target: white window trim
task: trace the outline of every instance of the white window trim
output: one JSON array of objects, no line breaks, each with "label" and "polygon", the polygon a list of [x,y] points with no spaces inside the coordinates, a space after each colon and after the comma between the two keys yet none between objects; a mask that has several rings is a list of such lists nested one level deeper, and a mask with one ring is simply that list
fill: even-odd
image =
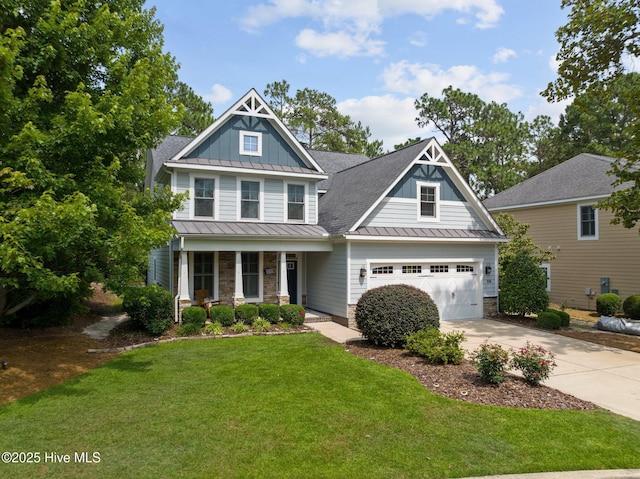
[{"label": "white window trim", "polygon": [[[262,222],[264,217],[264,180],[260,178],[242,177],[237,177],[237,220],[244,222]],[[242,198],[242,194],[241,185],[243,181],[251,182],[255,182],[259,183],[259,205],[258,218],[242,218],[241,215],[242,207],[241,209]]]},{"label": "white window trim", "polygon": [[[240,130],[239,135],[239,155],[256,156],[262,156],[262,133],[260,132]],[[244,147],[244,140],[245,136],[257,137],[257,151],[245,150]]]},{"label": "white window trim", "polygon": [[264,279],[263,252],[261,251],[257,252],[255,251],[244,251],[241,253],[258,253],[258,277],[259,281],[258,286],[259,297],[250,297],[246,296],[246,292],[242,291],[245,295],[244,299],[246,303],[263,303]]},{"label": "white window trim", "polygon": [[546,291],[549,292],[551,291],[551,267],[550,263],[543,263],[539,265],[540,268],[546,271]]},{"label": "white window trim", "polygon": [[[189,200],[189,219],[206,219],[215,220],[219,218],[219,176],[205,173],[190,173]],[[214,217],[202,216],[195,216],[195,178],[211,179],[214,179],[214,195],[213,199],[214,203]]]},{"label": "white window trim", "polygon": [[[599,239],[599,216],[598,212],[597,203],[589,202],[591,203],[581,203],[577,204],[577,236],[578,240],[585,241],[591,241]],[[581,219],[581,207],[592,206],[594,211],[595,227],[595,236],[582,236]]]},{"label": "white window trim", "polygon": [[[188,266],[189,274],[189,286],[191,298],[195,299],[195,251],[188,252],[188,260],[189,264]],[[213,292],[211,292],[212,296],[214,300],[219,300],[219,253],[216,251],[213,252],[214,258],[213,283]],[[200,251],[207,253],[211,251]]]},{"label": "white window trim", "polygon": [[[440,197],[440,183],[435,183],[416,181],[416,191],[417,221],[422,222],[440,222],[440,206],[441,202]],[[435,217],[425,217],[421,216],[421,191],[422,187],[428,187],[435,188]]]},{"label": "white window trim", "polygon": [[[284,184],[284,213],[283,211],[284,222],[288,223],[301,224],[308,224],[309,214],[309,205],[310,201],[308,185],[306,183],[296,182],[289,182],[285,181]],[[291,185],[304,186],[304,199],[303,220],[292,220],[288,218],[288,186]]]}]

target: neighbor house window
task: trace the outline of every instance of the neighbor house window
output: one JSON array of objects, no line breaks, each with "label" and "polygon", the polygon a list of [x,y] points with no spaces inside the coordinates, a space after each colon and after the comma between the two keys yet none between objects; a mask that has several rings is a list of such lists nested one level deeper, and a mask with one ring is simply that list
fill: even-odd
[{"label": "neighbor house window", "polygon": [[544,272],[546,280],[546,291],[549,292],[551,291],[551,271],[550,273],[551,267],[549,263],[543,263],[538,267]]},{"label": "neighbor house window", "polygon": [[240,134],[240,142],[239,149],[241,155],[260,156],[262,155],[262,134],[257,132],[241,131]]},{"label": "neighbor house window", "polygon": [[194,291],[200,290],[204,289],[208,291],[208,295],[211,296],[214,294],[214,253],[208,252],[194,252]]},{"label": "neighbor house window", "polygon": [[210,178],[194,178],[194,216],[199,217],[203,217],[214,218],[214,202],[215,180]]},{"label": "neighbor house window", "polygon": [[259,219],[260,215],[260,182],[252,181],[241,181],[241,202],[240,209],[241,207],[240,215],[242,219]]},{"label": "neighbor house window", "polygon": [[245,298],[256,298],[260,297],[259,291],[260,281],[260,273],[259,252],[248,252],[246,253],[242,253],[242,270],[243,290]]},{"label": "neighbor house window", "polygon": [[438,202],[439,198],[439,185],[433,184],[428,184],[417,182],[418,204],[418,220],[428,221],[433,220],[437,220],[439,217],[439,206]]},{"label": "neighbor house window", "polygon": [[305,189],[304,185],[299,185],[289,184],[287,187],[287,216],[288,220],[295,220],[304,221],[305,197]]},{"label": "neighbor house window", "polygon": [[578,205],[578,239],[598,239],[598,219],[597,210],[593,204],[588,205]]}]

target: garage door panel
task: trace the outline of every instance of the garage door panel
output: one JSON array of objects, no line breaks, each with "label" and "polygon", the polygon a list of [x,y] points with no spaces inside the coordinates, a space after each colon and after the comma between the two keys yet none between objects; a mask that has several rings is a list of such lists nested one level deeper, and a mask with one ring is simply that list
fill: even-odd
[{"label": "garage door panel", "polygon": [[406,284],[414,286],[427,292],[438,306],[440,318],[444,320],[457,319],[472,319],[481,317],[482,313],[481,291],[477,264],[467,264],[462,268],[457,265],[447,265],[426,263],[409,267],[401,264],[377,263],[371,263],[368,286],[372,288],[390,284]]}]

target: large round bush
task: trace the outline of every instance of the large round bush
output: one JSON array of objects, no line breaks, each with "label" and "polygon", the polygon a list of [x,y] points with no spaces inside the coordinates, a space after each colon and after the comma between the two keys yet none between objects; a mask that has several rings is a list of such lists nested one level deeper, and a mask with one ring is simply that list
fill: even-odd
[{"label": "large round bush", "polygon": [[206,321],[207,316],[206,311],[204,308],[197,306],[192,306],[185,308],[182,312],[182,324],[195,324],[198,328],[202,328]]},{"label": "large round bush", "polygon": [[363,294],[357,304],[355,315],[356,322],[364,337],[376,344],[391,347],[403,347],[409,334],[432,328],[439,328],[439,314],[436,304],[426,292],[415,287],[402,284],[384,286],[372,289]]},{"label": "large round bush", "polygon": [[173,318],[173,299],[171,293],[167,289],[155,284],[151,285],[131,288],[125,293],[123,300],[123,308],[132,320],[153,335],[160,335],[170,326]]},{"label": "large round bush", "polygon": [[618,295],[614,293],[604,293],[599,296],[596,300],[596,308],[597,312],[601,315],[608,316],[615,316],[615,315],[622,305],[622,301]]},{"label": "large round bush", "polygon": [[623,305],[623,309],[625,316],[631,319],[636,320],[640,320],[640,295],[632,295],[625,299]]}]

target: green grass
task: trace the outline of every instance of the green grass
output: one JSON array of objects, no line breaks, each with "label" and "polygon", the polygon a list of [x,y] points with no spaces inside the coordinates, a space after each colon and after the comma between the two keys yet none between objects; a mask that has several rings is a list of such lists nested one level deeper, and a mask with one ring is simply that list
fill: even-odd
[{"label": "green grass", "polygon": [[[440,478],[523,472],[640,467],[640,423],[606,412],[515,410],[474,405],[441,398],[430,393],[408,374],[353,356],[317,334],[177,342],[127,353],[78,378],[0,408],[0,451],[41,452],[40,464],[0,464],[0,477],[126,478]],[[100,463],[74,463],[74,452],[100,452]],[[71,454],[71,464],[44,463],[44,453]]]}]

